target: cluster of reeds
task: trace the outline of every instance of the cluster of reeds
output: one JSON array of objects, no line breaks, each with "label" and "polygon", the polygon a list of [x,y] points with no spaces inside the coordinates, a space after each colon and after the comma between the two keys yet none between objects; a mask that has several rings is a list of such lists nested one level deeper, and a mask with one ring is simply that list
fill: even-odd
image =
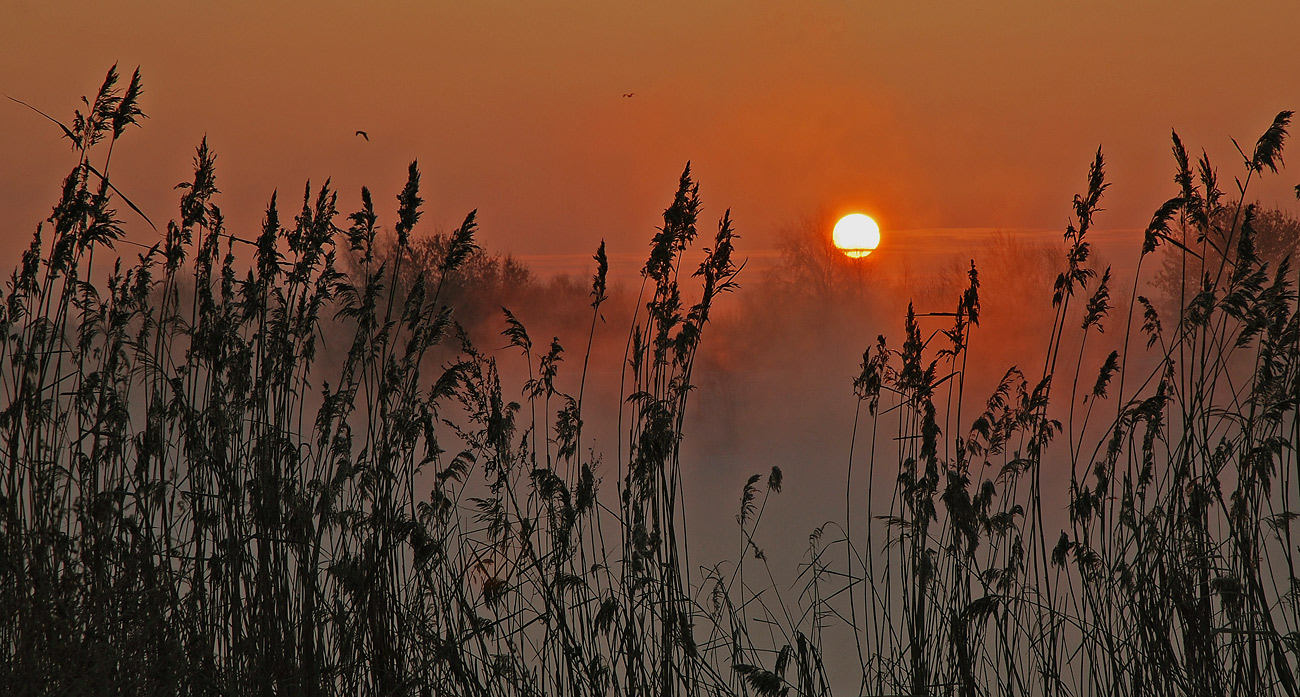
[{"label": "cluster of reeds", "polygon": [[[523,407],[507,397],[494,358],[471,346],[444,300],[444,286],[475,253],[475,213],[435,244],[412,242],[422,211],[419,168],[412,162],[387,242],[370,192],[361,190],[361,209],[343,219],[330,185],[305,191],[299,212],[286,222],[273,195],[259,235],[228,232],[219,206],[215,159],[206,142],[197,149],[193,181],[181,184],[180,219],[167,225],[161,241],[106,269],[96,251],[129,243],[113,206],[126,201],[109,181],[112,147],[141,114],[139,72],[123,91],[115,69],[65,132],[78,156],[47,225],[39,228],[3,298],[0,387],[3,479],[0,483],[0,686],[6,694],[688,694],[731,675],[701,675],[681,522],[678,444],[694,356],[713,301],[735,286],[731,224],[726,217],[698,269],[702,297],[687,309],[677,280],[682,258],[696,236],[697,188],[685,172],[644,271],[654,293],[629,345],[628,453],[618,481],[619,505],[599,510],[600,463],[581,449],[585,362],[575,397],[560,391],[561,343],[536,351],[523,324],[506,310],[506,335],[530,366]],[[603,244],[591,290],[591,332],[608,294]],[[439,366],[430,353],[449,342],[457,359]]]},{"label": "cluster of reeds", "polygon": [[[285,222],[273,194],[260,233],[229,232],[219,207],[215,155],[201,144],[175,220],[128,262],[106,263],[103,250],[130,244],[114,205],[140,211],[109,182],[114,144],[141,117],[139,72],[122,88],[115,69],[64,131],[77,161],[0,299],[0,685],[5,694],[827,695],[842,670],[827,659],[828,631],[851,634],[859,695],[1295,694],[1300,628],[1294,523],[1300,515],[1300,330],[1294,265],[1257,252],[1250,181],[1278,165],[1291,113],[1282,113],[1249,154],[1235,201],[1224,198],[1207,157],[1193,166],[1175,134],[1176,192],[1147,227],[1127,312],[1114,313],[1111,271],[1093,268],[1089,235],[1107,184],[1099,150],[1069,225],[1041,370],[1010,369],[977,409],[964,408],[971,344],[981,319],[980,278],[973,262],[954,310],[908,313],[900,348],[882,338],[866,351],[854,388],[870,419],[856,422],[851,440],[869,453],[866,499],[854,495],[862,466],[850,458],[844,519],[813,531],[798,600],[787,600],[755,535],[771,495],[782,490],[782,470],[753,475],[740,490],[737,558],[729,563],[691,561],[682,494],[682,437],[701,337],[719,296],[738,287],[732,221],[724,214],[698,265],[685,259],[697,237],[700,199],[688,165],[653,241],[626,346],[613,466],[583,439],[588,366],[609,289],[604,244],[596,252],[582,365],[568,372],[560,339],[535,344],[522,318],[504,309],[504,338],[528,368],[520,396],[455,320],[478,252],[474,212],[446,236],[414,237],[424,206],[414,162],[389,229],[364,188],[359,211],[343,217],[331,185],[305,190],[299,212]],[[1142,293],[1144,261],[1176,249],[1182,297],[1165,308]],[[1117,348],[1095,350],[1108,323]]]},{"label": "cluster of reeds", "polygon": [[[1300,512],[1300,419],[1300,317],[1297,313],[1295,267],[1285,254],[1271,264],[1256,252],[1249,184],[1267,170],[1276,172],[1291,113],[1283,111],[1244,158],[1235,198],[1224,197],[1208,157],[1193,165],[1176,133],[1173,139],[1178,194],[1159,207],[1145,233],[1128,311],[1113,312],[1111,271],[1091,267],[1089,233],[1107,185],[1099,150],[1065,235],[1065,255],[1051,301],[1056,311],[1040,373],[1030,377],[1012,367],[977,414],[962,413],[970,332],[979,322],[979,280],[974,266],[954,312],[908,313],[903,347],[891,350],[884,339],[865,353],[856,388],[869,413],[871,486],[892,485],[889,510],[876,510],[868,493],[866,539],[846,537],[847,567],[815,549],[814,566],[847,581],[833,611],[849,616],[862,665],[861,694],[1295,695],[1300,648],[1300,609],[1292,528]],[[1144,262],[1163,245],[1176,251],[1179,275],[1192,280],[1169,314],[1142,294]],[[1087,350],[1106,324],[1119,324],[1117,347],[1103,358]],[[862,514],[863,502],[849,500],[846,524]],[[929,333],[921,325],[933,317],[951,323]]]}]

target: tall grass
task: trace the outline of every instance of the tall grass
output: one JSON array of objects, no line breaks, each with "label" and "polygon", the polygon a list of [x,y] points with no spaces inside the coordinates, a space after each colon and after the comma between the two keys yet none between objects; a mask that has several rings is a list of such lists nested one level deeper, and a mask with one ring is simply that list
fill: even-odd
[{"label": "tall grass", "polygon": [[[1293,524],[1297,517],[1297,402],[1300,398],[1300,323],[1296,311],[1296,271],[1288,255],[1273,265],[1256,254],[1248,185],[1266,170],[1276,171],[1291,114],[1282,111],[1244,160],[1236,196],[1229,200],[1218,188],[1216,171],[1204,157],[1194,173],[1178,136],[1174,135],[1176,195],[1159,207],[1141,241],[1141,258],[1128,307],[1113,311],[1111,269],[1092,269],[1088,236],[1107,185],[1100,150],[1089,169],[1086,192],[1074,198],[1074,220],[1065,232],[1065,255],[1051,301],[1056,310],[1041,372],[1031,377],[1013,367],[968,426],[961,414],[968,345],[979,318],[977,271],[953,312],[920,314],[909,309],[903,347],[891,350],[883,340],[865,354],[857,388],[870,414],[870,438],[892,438],[898,447],[882,461],[871,448],[872,483],[895,487],[889,512],[866,511],[885,534],[849,545],[850,606],[863,659],[863,694],[1282,694],[1295,695],[1300,642]],[[1165,317],[1140,289],[1144,263],[1162,244],[1174,248],[1197,287]],[[1094,365],[1086,347],[1118,320],[1120,342]],[[1060,500],[1067,510],[1065,529],[1051,528],[1049,502]],[[931,318],[952,323],[927,336],[921,322]],[[1064,499],[1044,486],[1064,478],[1069,486]]]},{"label": "tall grass", "polygon": [[828,636],[851,635],[859,695],[1295,694],[1300,625],[1296,588],[1300,359],[1294,266],[1257,254],[1249,183],[1278,166],[1291,113],[1283,112],[1244,160],[1238,195],[1227,200],[1207,159],[1193,167],[1175,135],[1176,190],[1140,239],[1143,262],[1159,248],[1176,249],[1196,289],[1169,315],[1143,294],[1142,262],[1127,307],[1115,312],[1111,271],[1093,268],[1089,236],[1107,186],[1099,150],[1069,225],[1041,365],[1008,369],[993,394],[977,401],[964,390],[981,315],[979,273],[972,263],[954,308],[908,313],[899,349],[882,337],[863,354],[853,446],[844,518],[813,530],[797,594],[781,588],[755,533],[784,475],[775,467],[739,486],[735,561],[692,559],[683,500],[683,439],[699,346],[716,302],[736,287],[740,270],[729,212],[698,254],[700,194],[687,166],[652,243],[626,344],[613,464],[583,439],[588,367],[610,285],[604,243],[596,251],[583,356],[567,364],[561,339],[535,343],[522,317],[504,309],[505,360],[524,363],[525,384],[504,386],[496,354],[477,348],[455,320],[465,272],[478,253],[474,212],[445,236],[419,238],[423,205],[415,162],[389,220],[362,188],[359,211],[342,216],[332,186],[307,187],[290,221],[273,194],[260,232],[227,231],[219,205],[215,154],[201,143],[177,213],[152,244],[109,266],[103,256],[129,244],[115,206],[139,210],[109,182],[114,145],[142,116],[139,72],[122,89],[115,69],[64,131],[76,157],[50,218],[38,228],[0,302],[0,691],[10,694],[828,695],[845,669],[826,659]]}]

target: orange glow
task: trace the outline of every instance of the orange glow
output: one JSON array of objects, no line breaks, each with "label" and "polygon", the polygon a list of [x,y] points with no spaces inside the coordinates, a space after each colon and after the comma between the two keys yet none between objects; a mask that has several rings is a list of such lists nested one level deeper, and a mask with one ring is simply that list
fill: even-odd
[{"label": "orange glow", "polygon": [[[421,234],[458,225],[469,210],[479,209],[484,248],[531,259],[575,258],[564,270],[583,276],[595,242],[608,232],[609,253],[638,259],[686,161],[692,161],[709,217],[730,207],[747,251],[778,249],[778,222],[799,220],[827,207],[866,203],[893,230],[982,229],[1057,230],[1097,146],[1104,144],[1115,189],[1106,197],[1105,227],[1145,229],[1152,201],[1167,199],[1168,157],[1154,143],[1173,128],[1192,142],[1215,136],[1207,155],[1222,166],[1238,157],[1227,137],[1255,138],[1279,108],[1294,108],[1296,90],[1279,82],[1277,65],[1292,65],[1300,24],[1300,3],[1185,3],[1174,16],[1149,3],[1005,3],[715,2],[612,3],[587,0],[557,3],[480,2],[324,3],[296,0],[207,2],[200,22],[177,3],[149,0],[127,3],[14,1],[0,3],[0,90],[66,123],[115,60],[124,79],[141,66],[146,120],[113,149],[113,183],[165,231],[201,137],[218,155],[219,200],[229,231],[245,239],[258,234],[271,191],[294,192],[332,176],[343,214],[358,210],[361,185],[392,203],[411,160],[419,160],[429,197]],[[9,226],[0,237],[0,257],[11,269],[58,198],[58,185],[76,163],[57,125],[0,96],[0,210]],[[1262,178],[1261,201],[1294,201],[1295,172]],[[149,247],[160,235],[123,205],[117,210],[129,240]],[[908,233],[906,248],[942,256],[954,251]],[[1277,27],[1284,40],[1259,42],[1259,26]],[[900,236],[888,238],[891,257],[905,258]]]},{"label": "orange glow", "polygon": [[840,219],[834,227],[832,238],[835,245],[851,258],[862,258],[867,256],[878,247],[881,239],[879,225],[871,218],[863,214],[848,214]]}]

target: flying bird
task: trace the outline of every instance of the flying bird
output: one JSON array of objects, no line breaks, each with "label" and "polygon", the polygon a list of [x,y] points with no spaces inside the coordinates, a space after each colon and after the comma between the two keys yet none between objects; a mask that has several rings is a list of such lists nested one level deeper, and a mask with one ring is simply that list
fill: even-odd
[{"label": "flying bird", "polygon": [[357,130],[355,134],[360,136],[364,138],[368,143],[369,139],[367,132],[361,130]]},{"label": "flying bird", "polygon": [[630,98],[634,96],[634,93],[623,93],[622,96],[624,98]]}]

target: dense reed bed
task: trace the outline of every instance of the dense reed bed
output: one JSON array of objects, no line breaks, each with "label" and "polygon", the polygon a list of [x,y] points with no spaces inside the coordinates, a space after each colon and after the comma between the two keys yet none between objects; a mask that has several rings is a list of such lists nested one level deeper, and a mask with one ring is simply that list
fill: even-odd
[{"label": "dense reed bed", "polygon": [[[1293,523],[1299,514],[1300,332],[1292,261],[1258,253],[1249,183],[1279,166],[1290,113],[1283,112],[1244,159],[1238,195],[1224,197],[1208,160],[1193,164],[1175,135],[1175,190],[1141,238],[1142,258],[1178,251],[1178,302],[1158,303],[1139,290],[1116,306],[1110,271],[1091,267],[1089,234],[1107,184],[1099,151],[1068,227],[1042,366],[1008,369],[993,395],[964,395],[970,342],[979,340],[980,277],[973,263],[954,308],[909,309],[900,349],[882,338],[863,355],[857,424],[845,491],[862,478],[893,495],[845,498],[844,520],[814,529],[796,589],[782,588],[769,564],[796,564],[790,553],[770,561],[754,535],[784,475],[775,467],[738,484],[739,556],[730,563],[691,558],[682,495],[682,437],[700,344],[717,300],[737,287],[736,236],[727,213],[698,253],[700,196],[687,166],[652,240],[625,352],[619,405],[619,441],[594,450],[582,436],[592,348],[609,287],[603,242],[584,309],[591,324],[568,361],[560,339],[536,344],[522,320],[505,309],[503,338],[529,368],[524,385],[503,385],[495,353],[477,348],[457,323],[458,276],[477,256],[475,213],[447,235],[418,237],[423,204],[415,162],[389,220],[363,188],[358,211],[343,216],[331,186],[308,187],[290,220],[272,195],[260,232],[227,231],[219,205],[215,155],[200,144],[174,220],[158,231],[158,242],[110,265],[104,258],[129,244],[116,209],[136,207],[110,183],[113,147],[141,117],[139,72],[122,88],[115,70],[64,130],[76,158],[51,215],[10,277],[0,307],[0,690],[7,694],[600,695],[825,695],[835,685],[866,695],[1295,694],[1300,632]],[[851,636],[857,665],[833,665],[824,657],[829,635]],[[1120,344],[1097,365],[1088,365],[1104,325]],[[1068,473],[1068,492],[1044,492],[1047,469]],[[1061,520],[1043,503],[1057,496],[1069,504]]]},{"label": "dense reed bed", "polygon": [[[866,540],[847,540],[848,566],[817,562],[847,575],[847,614],[854,622],[865,694],[1295,695],[1300,619],[1292,526],[1297,516],[1300,376],[1300,321],[1296,313],[1296,271],[1288,254],[1258,254],[1254,206],[1246,202],[1251,180],[1277,169],[1291,113],[1282,111],[1244,159],[1235,197],[1224,196],[1208,157],[1193,164],[1177,134],[1173,136],[1176,194],[1158,208],[1145,232],[1132,288],[1140,289],[1158,248],[1167,255],[1160,287],[1174,302],[1159,304],[1137,291],[1115,305],[1111,269],[1092,269],[1088,236],[1107,184],[1100,150],[1088,171],[1086,193],[1076,196],[1062,267],[1050,301],[1056,312],[1041,367],[1009,369],[994,394],[963,414],[967,349],[980,316],[978,272],[971,266],[968,287],[951,312],[920,314],[909,308],[903,347],[891,350],[883,339],[866,353],[856,387],[870,417],[863,430],[870,440],[891,439],[896,448],[870,450],[872,485],[893,487],[890,510],[865,512],[874,521]],[[1065,524],[1053,527],[1044,503],[1060,496],[1044,489],[1044,472],[1069,473]],[[1104,325],[1119,339],[1116,348],[1091,365],[1086,347],[1101,340]],[[928,335],[923,322],[948,322]],[[850,500],[846,515],[862,515]]]}]

